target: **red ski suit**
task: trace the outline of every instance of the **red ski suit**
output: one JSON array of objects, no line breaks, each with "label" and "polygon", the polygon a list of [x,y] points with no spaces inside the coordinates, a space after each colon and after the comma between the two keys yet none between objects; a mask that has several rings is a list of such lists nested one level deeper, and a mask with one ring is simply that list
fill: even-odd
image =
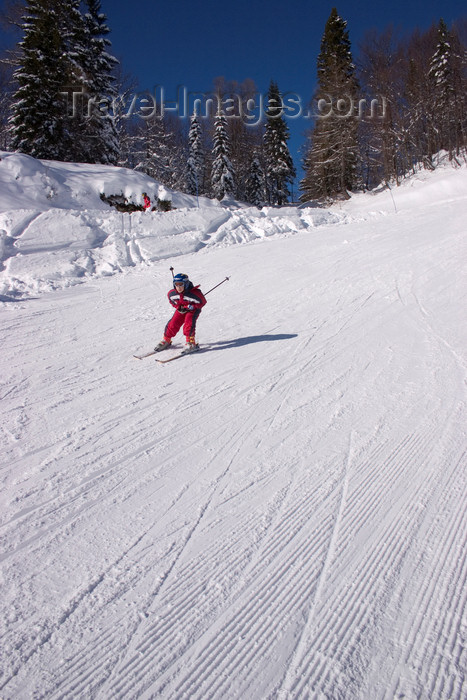
[{"label": "red ski suit", "polygon": [[168,298],[170,303],[176,310],[173,316],[165,327],[164,338],[169,341],[177,334],[183,325],[183,332],[187,340],[194,337],[196,328],[196,323],[202,308],[207,302],[202,292],[198,287],[194,287],[192,283],[188,282],[184,291],[180,293],[174,288],[168,292]]}]

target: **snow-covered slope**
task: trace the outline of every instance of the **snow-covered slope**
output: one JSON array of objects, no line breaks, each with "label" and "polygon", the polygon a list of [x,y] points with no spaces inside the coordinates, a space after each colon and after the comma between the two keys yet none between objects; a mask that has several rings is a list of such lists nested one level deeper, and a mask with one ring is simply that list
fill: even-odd
[{"label": "snow-covered slope", "polygon": [[234,202],[220,204],[216,201],[170,192],[174,211],[164,213],[153,212],[119,213],[100,199],[101,192],[107,195],[122,194],[134,203],[142,203],[141,191],[148,192],[153,202],[157,199],[160,185],[146,176],[127,169],[102,166],[39,161],[25,155],[2,152],[0,165],[0,300],[12,300],[81,283],[91,277],[108,276],[139,265],[198,251],[204,248],[242,243],[277,234],[289,233],[342,219],[342,215],[326,211],[289,208],[278,210],[250,208]]},{"label": "snow-covered slope", "polygon": [[[466,237],[467,171],[448,168],[413,180],[390,192],[357,197],[329,211],[306,209],[261,210],[208,203],[190,209],[188,201],[170,214],[132,215],[131,222],[103,208],[46,207],[33,181],[33,206],[3,207],[3,278],[5,302],[0,307],[1,349],[0,698],[219,698],[441,699],[465,697],[466,505]],[[210,294],[197,326],[203,352],[163,365],[131,356],[157,342],[171,313],[165,295],[170,283],[170,264],[207,290],[228,275],[230,280]],[[83,166],[63,166],[63,190],[70,203],[81,186],[69,182]],[[26,181],[12,187],[17,200]]]}]

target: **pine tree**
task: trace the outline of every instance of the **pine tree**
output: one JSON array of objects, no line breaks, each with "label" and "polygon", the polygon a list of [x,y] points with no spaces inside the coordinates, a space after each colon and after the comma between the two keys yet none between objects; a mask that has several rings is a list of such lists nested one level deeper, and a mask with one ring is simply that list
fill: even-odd
[{"label": "pine tree", "polygon": [[109,41],[104,38],[108,31],[98,0],[86,0],[87,14],[83,17],[80,11],[80,0],[27,0],[26,12],[23,18],[24,37],[19,46],[21,52],[20,65],[14,75],[18,85],[14,98],[12,110],[13,147],[36,157],[66,161],[115,162],[117,158],[117,135],[110,115],[93,106],[104,94],[109,102],[113,95],[111,71],[116,62],[106,51]]},{"label": "pine tree", "polygon": [[0,150],[9,150],[11,143],[11,130],[9,127],[9,117],[11,110],[12,101],[11,74],[7,67],[0,63]]},{"label": "pine tree", "polygon": [[[256,106],[258,90],[253,80],[248,79],[240,83],[236,81],[226,81],[222,77],[215,80],[215,92],[218,96],[222,96],[222,102],[227,118],[227,132],[229,147],[229,159],[235,174],[235,198],[242,201],[249,201],[247,193],[249,173],[253,154],[262,145],[264,127],[259,124],[260,117],[259,110]],[[251,109],[253,103],[256,108]],[[258,113],[252,113],[257,109]]]},{"label": "pine tree", "polygon": [[459,151],[462,140],[460,126],[462,110],[460,105],[466,100],[462,90],[462,71],[461,67],[462,61],[459,49],[456,53],[454,46],[458,44],[455,35],[449,31],[443,19],[440,19],[437,34],[437,46],[430,63],[429,77],[433,87],[434,103],[433,107],[435,126],[437,138],[436,150],[445,149],[449,154],[450,159]]},{"label": "pine tree", "polygon": [[246,191],[246,201],[258,207],[262,206],[265,201],[265,178],[263,169],[258,155],[254,155],[249,171],[247,180]]},{"label": "pine tree", "polygon": [[108,108],[115,95],[113,71],[118,62],[107,50],[110,46],[110,42],[106,37],[110,31],[106,23],[106,17],[101,11],[101,5],[100,0],[86,0],[87,10],[84,16],[83,50],[81,54],[77,68],[82,81],[84,92],[90,96],[85,121],[86,153],[84,154],[86,162],[116,163],[118,156],[118,140],[116,127]]},{"label": "pine tree", "polygon": [[204,183],[205,161],[202,140],[202,134],[201,123],[199,117],[195,115],[191,119],[190,127],[188,135],[189,147],[189,155],[187,164],[186,187],[187,192],[192,195],[197,195],[204,194]]},{"label": "pine tree", "polygon": [[213,194],[218,200],[222,200],[224,196],[232,196],[235,191],[235,177],[232,165],[229,158],[230,153],[229,142],[227,132],[227,120],[225,116],[222,112],[218,112],[214,120],[213,153],[213,161],[211,173],[211,183]]},{"label": "pine tree", "polygon": [[68,127],[67,100],[62,91],[70,79],[70,66],[62,20],[62,5],[70,4],[56,0],[28,0],[23,22],[24,38],[19,44],[22,54],[21,65],[14,74],[18,87],[14,97],[12,115],[13,144],[14,148],[38,158],[66,160],[71,147],[70,133]]},{"label": "pine tree", "polygon": [[289,185],[293,182],[296,173],[287,144],[289,137],[289,131],[283,115],[282,97],[276,83],[271,82],[268,94],[268,106],[266,111],[267,121],[264,136],[264,144],[266,171],[266,184],[269,203],[281,206],[287,202],[290,195]]},{"label": "pine tree", "polygon": [[310,138],[310,143],[304,161],[305,176],[300,185],[302,201],[317,198],[335,197],[353,189],[356,183],[358,152],[358,85],[351,53],[351,46],[346,22],[338,14],[336,8],[333,8],[325,27],[317,63],[318,88],[314,99],[319,108],[315,125]]}]

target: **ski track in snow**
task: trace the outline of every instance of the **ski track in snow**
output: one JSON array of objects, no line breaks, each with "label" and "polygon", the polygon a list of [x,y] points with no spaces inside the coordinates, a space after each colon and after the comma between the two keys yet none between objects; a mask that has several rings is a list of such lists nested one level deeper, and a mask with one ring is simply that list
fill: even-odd
[{"label": "ski track in snow", "polygon": [[[0,696],[4,700],[23,698],[191,698],[224,698],[459,699],[467,696],[465,636],[467,501],[465,419],[467,375],[459,307],[465,299],[462,225],[448,200],[428,221],[415,212],[316,232],[229,248],[211,249],[183,258],[183,267],[207,279],[212,269],[236,270],[229,284],[214,293],[198,323],[203,352],[160,367],[151,357],[138,362],[130,355],[156,341],[170,311],[158,305],[165,292],[163,263],[2,309],[2,427],[0,555],[3,614],[0,629]],[[228,235],[228,221],[217,222],[210,233]],[[448,215],[454,220],[449,233],[443,223]],[[34,219],[17,228],[18,237]]]}]

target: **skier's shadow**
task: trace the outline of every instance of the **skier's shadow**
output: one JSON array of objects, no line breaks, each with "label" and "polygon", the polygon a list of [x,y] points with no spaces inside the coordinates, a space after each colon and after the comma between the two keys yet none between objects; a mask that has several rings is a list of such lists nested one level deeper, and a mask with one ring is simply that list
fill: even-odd
[{"label": "skier's shadow", "polygon": [[209,347],[212,348],[216,347],[221,349],[238,347],[255,343],[275,341],[292,339],[297,337],[297,334],[275,334],[273,335],[266,335],[250,336],[223,341],[209,343]]}]

